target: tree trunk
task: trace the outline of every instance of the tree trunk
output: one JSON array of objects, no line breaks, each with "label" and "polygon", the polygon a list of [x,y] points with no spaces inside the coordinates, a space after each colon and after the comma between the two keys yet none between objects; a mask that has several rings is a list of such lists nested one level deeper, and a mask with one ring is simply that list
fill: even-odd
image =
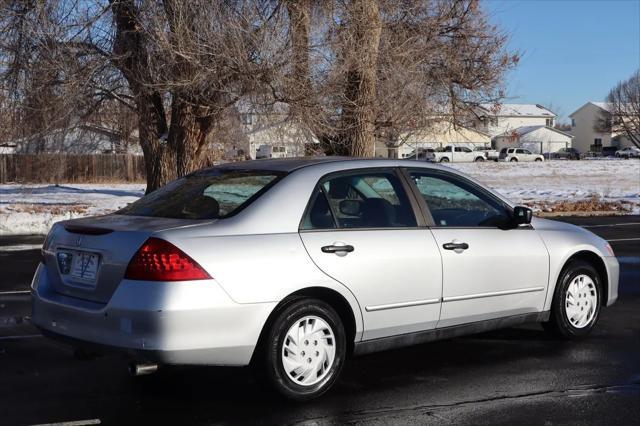
[{"label": "tree trunk", "polygon": [[168,144],[175,152],[176,158],[176,176],[181,177],[201,167],[202,165],[202,154],[206,144],[207,135],[211,132],[213,121],[213,117],[206,114],[206,111],[199,111],[199,108],[186,102],[178,96],[174,96],[172,107],[171,125],[169,133]]},{"label": "tree trunk", "polygon": [[290,79],[290,87],[291,97],[295,97],[296,101],[293,102],[294,110],[294,114],[306,114],[309,101],[308,95],[311,95],[311,86],[309,68],[309,44],[310,22],[310,0],[288,0],[286,4],[290,22],[291,59],[292,63],[292,69]]},{"label": "tree trunk", "polygon": [[343,110],[343,127],[346,140],[350,147],[350,155],[355,156],[369,157],[375,155],[375,146],[374,125],[376,114],[376,77],[378,54],[381,32],[381,23],[378,4],[377,0],[353,0],[352,7],[352,23],[353,41],[358,50],[356,59],[347,75],[345,95],[345,102]]},{"label": "tree trunk", "polygon": [[166,134],[167,130],[164,118],[164,113],[160,114],[154,106],[153,97],[157,97],[157,102],[161,102],[159,95],[149,97],[140,95],[136,101],[138,114],[139,140],[144,156],[147,186],[146,189],[146,195],[165,185],[176,177],[175,172],[175,153],[162,139],[166,140]]}]

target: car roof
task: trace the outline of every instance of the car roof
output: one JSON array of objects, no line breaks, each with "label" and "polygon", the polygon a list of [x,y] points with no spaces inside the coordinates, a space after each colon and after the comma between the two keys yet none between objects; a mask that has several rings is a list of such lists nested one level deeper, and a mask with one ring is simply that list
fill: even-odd
[{"label": "car roof", "polygon": [[429,163],[418,161],[412,164],[411,160],[399,159],[371,158],[367,158],[336,156],[319,156],[315,157],[302,157],[271,159],[250,160],[246,161],[234,162],[221,164],[212,168],[227,170],[241,170],[274,171],[288,173],[303,168],[314,166],[319,166],[330,163],[344,163],[344,168],[357,167],[357,168],[370,166],[373,167],[383,167],[416,166],[436,168],[440,166]]}]

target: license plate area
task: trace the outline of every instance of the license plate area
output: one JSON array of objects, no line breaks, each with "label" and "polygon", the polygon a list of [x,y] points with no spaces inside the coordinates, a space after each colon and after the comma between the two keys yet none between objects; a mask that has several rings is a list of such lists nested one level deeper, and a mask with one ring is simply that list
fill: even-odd
[{"label": "license plate area", "polygon": [[64,280],[74,284],[79,284],[83,286],[95,287],[100,261],[100,255],[94,252],[66,249],[61,249],[57,251],[57,262],[60,273]]}]

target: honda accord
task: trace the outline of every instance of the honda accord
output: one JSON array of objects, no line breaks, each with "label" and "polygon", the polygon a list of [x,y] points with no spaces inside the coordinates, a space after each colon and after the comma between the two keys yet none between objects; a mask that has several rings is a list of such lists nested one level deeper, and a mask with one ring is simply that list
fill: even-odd
[{"label": "honda accord", "polygon": [[287,398],[307,401],[327,391],[336,381],[348,357],[536,321],[558,337],[569,339],[586,336],[595,326],[602,308],[617,300],[619,265],[608,242],[579,227],[534,217],[531,210],[513,203],[467,176],[443,166],[420,162],[325,157],[293,159],[271,159],[227,164],[190,173],[110,215],[59,222],[52,228],[42,248],[43,257],[31,285],[33,322],[46,335],[81,348],[117,350],[129,353],[141,371],[164,364],[251,366],[265,382]]}]

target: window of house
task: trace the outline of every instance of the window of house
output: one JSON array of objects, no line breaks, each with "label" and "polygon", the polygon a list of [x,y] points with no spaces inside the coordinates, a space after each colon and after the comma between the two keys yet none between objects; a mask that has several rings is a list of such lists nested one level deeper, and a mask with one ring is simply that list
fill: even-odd
[{"label": "window of house", "polygon": [[550,118],[546,119],[546,126],[551,127],[553,127],[553,120],[554,122],[553,118]]},{"label": "window of house", "polygon": [[571,121],[571,126],[574,127],[576,126],[576,120],[572,118]]},{"label": "window of house", "polygon": [[252,123],[252,114],[248,113],[244,113],[240,114],[240,119],[243,125],[251,125]]},{"label": "window of house", "polygon": [[602,139],[600,138],[595,138],[594,141],[594,145],[598,146],[602,146]]}]

